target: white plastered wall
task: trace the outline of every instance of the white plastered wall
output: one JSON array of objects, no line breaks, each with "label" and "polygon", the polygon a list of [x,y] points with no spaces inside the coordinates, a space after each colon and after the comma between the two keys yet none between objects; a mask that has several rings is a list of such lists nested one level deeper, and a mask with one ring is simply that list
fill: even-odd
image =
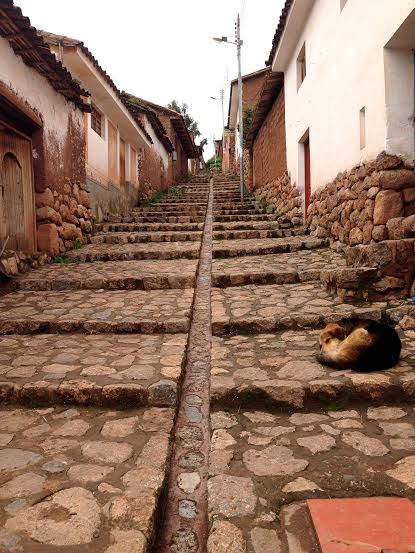
[{"label": "white plastered wall", "polygon": [[[285,102],[287,145],[287,165],[293,181],[303,188],[303,173],[300,140],[308,129],[310,134],[311,184],[313,191],[333,180],[340,171],[348,170],[359,163],[373,159],[383,150],[403,156],[409,162],[413,162],[414,152],[414,132],[411,119],[414,109],[414,64],[410,50],[388,50],[386,45],[415,7],[415,0],[347,0],[344,10],[340,10],[340,0],[315,0],[301,32],[296,36],[295,45],[288,58],[284,48],[293,37],[283,36],[274,61],[272,70],[285,72]],[[306,43],[307,76],[297,92],[297,57],[304,43]],[[366,147],[360,150],[360,111],[364,106],[366,113]]]},{"label": "white plastered wall", "polygon": [[147,132],[150,136],[153,142],[152,147],[153,151],[157,154],[162,161],[162,163],[166,173],[168,169],[169,159],[169,155],[164,146],[157,136],[154,130],[146,116],[144,119],[144,127]]},{"label": "white plastered wall", "polygon": [[66,101],[64,97],[53,89],[46,79],[33,69],[24,64],[21,58],[14,53],[7,40],[0,37],[0,81],[7,86],[41,116],[43,122],[44,134],[46,141],[49,133],[63,148],[64,143],[67,138],[68,120],[71,113],[73,122],[77,122],[79,127],[83,127],[83,117],[82,112]]}]

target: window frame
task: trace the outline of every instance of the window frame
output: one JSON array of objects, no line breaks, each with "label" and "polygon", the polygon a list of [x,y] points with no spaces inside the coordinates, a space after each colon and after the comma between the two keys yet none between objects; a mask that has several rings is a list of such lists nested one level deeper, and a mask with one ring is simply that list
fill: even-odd
[{"label": "window frame", "polygon": [[[90,126],[93,131],[99,136],[104,139],[104,116],[102,112],[94,105],[92,103],[91,108],[91,121]],[[99,117],[99,131],[97,130],[96,125],[97,118],[93,116],[95,116],[96,113]]]},{"label": "window frame", "polygon": [[304,42],[301,48],[297,57],[297,91],[300,89],[307,76],[307,72],[306,43]]}]

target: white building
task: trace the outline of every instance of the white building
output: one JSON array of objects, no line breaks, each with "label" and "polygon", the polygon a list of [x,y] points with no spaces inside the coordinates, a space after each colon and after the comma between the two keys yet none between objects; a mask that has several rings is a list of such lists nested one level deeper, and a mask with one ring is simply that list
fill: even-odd
[{"label": "white building", "polygon": [[51,50],[69,71],[74,78],[90,93],[91,113],[86,115],[86,172],[88,188],[90,192],[91,205],[99,221],[109,214],[117,214],[127,212],[132,206],[136,205],[139,192],[139,177],[138,172],[139,160],[145,149],[151,148],[153,143],[143,124],[139,123],[124,103],[121,93],[112,80],[102,68],[92,54],[81,41],[50,33],[42,32],[41,36],[48,44]]},{"label": "white building", "polygon": [[287,153],[287,166],[292,180],[305,195],[306,206],[311,193],[333,180],[340,171],[349,170],[360,163],[374,159],[382,151],[399,155],[413,165],[415,144],[414,139],[415,15],[415,0],[287,0],[274,40],[268,63],[274,72],[283,72],[285,76],[285,106]]}]

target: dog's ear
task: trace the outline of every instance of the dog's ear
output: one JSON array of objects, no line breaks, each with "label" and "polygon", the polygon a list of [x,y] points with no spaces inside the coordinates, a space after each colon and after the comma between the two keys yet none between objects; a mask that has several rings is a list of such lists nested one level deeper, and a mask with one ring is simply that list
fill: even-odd
[{"label": "dog's ear", "polygon": [[346,336],[346,332],[344,328],[340,325],[336,323],[331,323],[326,326],[325,331],[326,332],[330,334],[334,337],[340,340],[344,340]]}]

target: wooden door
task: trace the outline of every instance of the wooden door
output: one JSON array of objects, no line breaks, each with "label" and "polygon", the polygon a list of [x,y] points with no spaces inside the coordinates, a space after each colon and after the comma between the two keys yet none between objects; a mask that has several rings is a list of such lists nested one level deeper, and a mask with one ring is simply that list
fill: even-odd
[{"label": "wooden door", "polygon": [[0,128],[0,249],[8,237],[6,249],[29,251],[35,251],[36,243],[35,234],[36,230],[33,185],[31,142],[17,134],[4,128]]},{"label": "wooden door", "polygon": [[125,150],[126,152],[125,144],[124,140],[120,139],[120,161],[119,159],[120,165],[120,185],[123,186],[126,184],[126,177],[125,156]]},{"label": "wooden door", "polygon": [[310,154],[310,142],[308,137],[304,144],[304,172],[305,178],[304,182],[305,204],[305,218],[307,215],[307,211],[310,204],[311,190],[311,177]]}]

